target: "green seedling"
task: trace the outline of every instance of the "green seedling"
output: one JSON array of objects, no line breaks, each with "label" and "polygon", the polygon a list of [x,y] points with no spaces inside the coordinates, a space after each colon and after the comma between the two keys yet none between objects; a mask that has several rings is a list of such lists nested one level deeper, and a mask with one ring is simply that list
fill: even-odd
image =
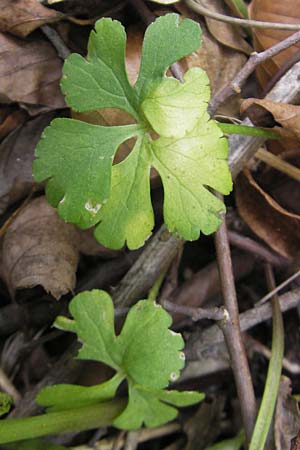
[{"label": "green seedling", "polygon": [[[220,214],[225,210],[224,204],[209,190],[213,189],[225,195],[231,192],[232,182],[227,162],[228,143],[216,121],[210,119],[207,110],[210,93],[209,81],[205,71],[199,68],[191,68],[185,73],[183,83],[165,74],[172,63],[199,49],[201,42],[201,29],[197,23],[189,19],[180,20],[177,14],[168,14],[159,18],[146,30],[138,79],[134,87],[129,83],[125,67],[126,32],[120,22],[105,18],[97,22],[89,40],[87,59],[74,53],[65,61],[61,86],[66,98],[66,103],[74,110],[82,112],[106,108],[118,108],[131,115],[136,123],[122,126],[101,126],[65,118],[55,119],[45,131],[37,148],[33,171],[35,180],[39,182],[47,180],[46,196],[62,218],[83,228],[95,226],[95,238],[107,247],[115,249],[122,248],[126,242],[130,250],[140,247],[151,234],[154,226],[154,217],[150,194],[150,171],[153,167],[160,175],[164,190],[164,221],[169,230],[185,240],[196,240],[201,232],[209,234],[215,231],[221,222]],[[131,153],[120,163],[113,165],[113,160],[119,146],[125,141],[134,137],[136,141]]]},{"label": "green seedling", "polygon": [[[183,340],[181,335],[170,330],[171,316],[159,305],[151,300],[141,300],[130,309],[120,334],[116,336],[114,324],[114,309],[112,299],[105,291],[95,290],[78,294],[70,303],[69,308],[72,319],[59,316],[54,323],[56,327],[76,334],[82,345],[78,355],[78,359],[99,361],[108,365],[115,371],[115,375],[109,380],[99,385],[88,387],[66,384],[56,385],[44,388],[37,396],[36,402],[48,409],[44,415],[28,418],[7,420],[0,423],[0,444],[38,437],[59,432],[76,431],[110,425],[127,430],[135,430],[144,425],[148,427],[156,427],[172,420],[178,416],[177,407],[193,405],[203,400],[204,394],[192,391],[167,390],[169,383],[178,379],[181,370],[184,366]],[[123,381],[127,381],[128,399],[114,399],[117,389]]]}]

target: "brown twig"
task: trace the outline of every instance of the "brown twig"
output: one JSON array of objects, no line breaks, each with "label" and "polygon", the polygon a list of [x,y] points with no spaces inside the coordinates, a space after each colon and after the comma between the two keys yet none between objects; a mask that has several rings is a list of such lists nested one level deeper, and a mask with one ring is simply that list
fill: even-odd
[{"label": "brown twig", "polygon": [[229,315],[228,320],[220,321],[220,326],[223,332],[231,362],[234,377],[240,404],[244,427],[247,441],[250,442],[256,415],[256,405],[254,391],[252,383],[250,371],[242,338],[240,327],[238,307],[234,281],[227,228],[225,220],[223,221],[215,236],[215,241],[220,277],[221,287],[224,301],[224,305]]},{"label": "brown twig", "polygon": [[244,27],[258,28],[267,29],[271,29],[284,30],[295,31],[300,30],[300,25],[296,24],[277,22],[269,22],[238,18],[229,16],[212,11],[199,3],[195,0],[185,0],[185,3],[192,9],[196,12],[204,16],[218,21],[225,22],[236,25]]},{"label": "brown twig", "polygon": [[194,321],[198,321],[202,319],[208,319],[218,321],[224,321],[228,319],[228,313],[226,309],[217,307],[213,308],[198,308],[178,305],[165,299],[161,301],[161,305],[167,310],[175,314],[181,314],[185,315],[189,317]]},{"label": "brown twig", "polygon": [[299,270],[296,272],[284,281],[279,285],[274,287],[271,291],[258,301],[257,304],[259,305],[264,303],[271,298],[281,290],[285,287],[287,286],[293,281],[300,276],[300,270]]},{"label": "brown twig", "polygon": [[242,86],[249,76],[255,69],[258,65],[270,58],[300,41],[300,32],[297,32],[276,44],[266,50],[259,53],[256,52],[252,53],[250,57],[246,63],[242,68],[236,75],[233,80],[229,83],[222,89],[213,96],[210,102],[209,107],[209,111],[212,115],[222,103],[230,97],[235,94],[240,92]]},{"label": "brown twig", "polygon": [[56,30],[48,25],[42,25],[41,29],[45,35],[54,47],[56,50],[59,57],[64,60],[69,56],[71,52],[62,39]]},{"label": "brown twig", "polygon": [[286,259],[274,253],[267,248],[263,245],[256,241],[246,236],[244,236],[234,231],[228,231],[228,235],[230,244],[239,248],[252,254],[256,257],[270,263],[272,266],[280,268],[286,267],[290,263]]}]

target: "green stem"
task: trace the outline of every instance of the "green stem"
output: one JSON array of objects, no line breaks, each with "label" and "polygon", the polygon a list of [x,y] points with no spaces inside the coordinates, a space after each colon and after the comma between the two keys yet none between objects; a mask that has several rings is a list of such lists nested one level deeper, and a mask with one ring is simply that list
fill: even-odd
[{"label": "green stem", "polygon": [[263,137],[267,139],[279,139],[281,138],[279,134],[273,131],[266,130],[262,128],[242,125],[233,124],[217,122],[219,127],[224,133],[229,134],[239,134],[252,136],[259,137]]},{"label": "green stem", "polygon": [[279,387],[282,368],[282,363],[284,352],[284,332],[282,315],[278,298],[277,296],[272,298],[273,323],[272,338],[272,349],[271,358],[269,364],[266,382],[262,400],[255,426],[251,440],[249,450],[262,450],[265,448],[265,444],[271,423],[276,403]]},{"label": "green stem", "polygon": [[4,444],[22,440],[31,439],[48,435],[67,432],[77,432],[111,425],[116,417],[121,413],[125,406],[126,400],[114,400],[83,407],[75,409],[49,413],[37,416],[23,418],[9,419],[0,421],[0,444]]}]

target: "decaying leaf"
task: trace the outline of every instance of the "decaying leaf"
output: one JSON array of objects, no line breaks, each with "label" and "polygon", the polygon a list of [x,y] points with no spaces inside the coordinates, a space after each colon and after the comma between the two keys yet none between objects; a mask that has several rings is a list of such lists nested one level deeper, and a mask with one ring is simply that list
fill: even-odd
[{"label": "decaying leaf", "polygon": [[[300,14],[300,4],[299,0],[287,0],[283,1],[277,0],[252,0],[249,10],[249,15],[250,19],[273,22],[290,23],[299,24]],[[299,51],[299,44],[298,44],[283,51],[268,59],[259,66],[256,72],[260,84],[264,87],[267,83],[277,72],[280,67],[293,55]],[[254,28],[253,30],[254,44],[255,50],[260,51],[264,50],[283,40],[292,33],[287,31],[274,29],[262,29]]]},{"label": "decaying leaf", "polygon": [[47,23],[52,23],[60,20],[63,16],[62,14],[54,10],[45,7],[37,0],[0,0],[0,31],[10,33],[20,37],[25,37],[37,28]]},{"label": "decaying leaf", "polygon": [[49,124],[53,117],[53,113],[49,113],[40,116],[27,122],[22,126],[18,128],[8,136],[3,141],[0,145],[0,213],[4,211],[8,206],[23,197],[27,195],[35,184],[32,177],[32,164],[34,157],[34,150],[41,135],[45,127]]},{"label": "decaying leaf", "polygon": [[241,111],[243,112],[247,109],[247,114],[252,120],[252,117],[255,113],[255,109],[259,108],[260,117],[262,120],[262,116],[265,112],[265,115],[271,114],[273,121],[279,123],[283,128],[291,134],[289,135],[300,139],[300,105],[293,105],[285,103],[278,103],[265,99],[261,99],[250,98],[245,100],[244,100],[241,107]]},{"label": "decaying leaf", "polygon": [[79,241],[77,231],[72,225],[64,223],[58,216],[56,210],[49,205],[43,196],[32,201],[28,206],[23,209],[9,227],[3,239],[1,251],[2,257],[2,277],[5,281],[12,296],[19,288],[28,288],[40,285],[57,299],[68,292],[73,290],[75,286],[75,276],[78,260],[78,245]]},{"label": "decaying leaf", "polygon": [[28,115],[27,115],[26,111],[15,107],[4,106],[0,108],[0,142],[9,134],[17,128],[24,123]]},{"label": "decaying leaf", "polygon": [[59,87],[59,83],[62,73],[61,74],[62,63],[55,50],[50,43],[43,39],[25,40],[0,33],[0,103],[8,104],[13,103],[19,103],[32,114],[36,114],[43,111],[65,107],[65,103]]},{"label": "decaying leaf", "polygon": [[236,184],[236,200],[239,213],[252,230],[274,250],[286,258],[293,258],[299,254],[300,244],[300,216],[288,211],[281,206],[266,192],[262,188],[254,179],[250,172],[247,168],[238,178]]},{"label": "decaying leaf", "polygon": [[[217,21],[213,19],[205,17],[207,25],[210,32],[217,41],[226,46],[235,50],[240,51],[246,54],[250,54],[252,50],[251,46],[246,42],[243,36],[238,27],[235,26],[228,23]],[[198,2],[204,7],[214,12],[224,14],[229,14],[222,0],[198,0]]]},{"label": "decaying leaf", "polygon": [[184,430],[187,435],[188,442],[184,450],[197,450],[206,448],[210,444],[217,438],[220,432],[221,422],[221,417],[224,407],[224,398],[214,398],[211,403],[205,402],[201,404],[197,411],[184,425]]},{"label": "decaying leaf", "polygon": [[275,414],[274,432],[275,444],[276,450],[289,450],[291,445],[291,440],[298,432],[300,428],[300,413],[298,403],[296,399],[291,396],[291,380],[284,376],[281,379]]}]

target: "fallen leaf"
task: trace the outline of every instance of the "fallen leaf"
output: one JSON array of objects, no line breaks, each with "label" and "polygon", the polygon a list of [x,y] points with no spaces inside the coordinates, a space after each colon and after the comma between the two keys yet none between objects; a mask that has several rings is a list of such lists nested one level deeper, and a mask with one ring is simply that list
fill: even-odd
[{"label": "fallen leaf", "polygon": [[236,200],[239,213],[244,220],[252,230],[256,234],[270,246],[274,250],[284,257],[292,259],[299,255],[300,243],[300,215],[288,211],[280,205],[256,182],[247,168],[236,180]]},{"label": "fallen leaf", "polygon": [[79,257],[78,242],[79,244],[78,233],[75,227],[62,221],[58,216],[56,210],[50,206],[44,196],[34,200],[20,212],[16,219],[12,222],[3,238],[1,251],[2,259],[2,277],[6,283],[11,294],[13,297],[16,290],[22,288],[29,288],[40,285],[56,299],[74,289],[76,280],[75,274]]},{"label": "fallen leaf", "polygon": [[8,206],[27,195],[35,184],[32,177],[32,164],[34,157],[34,151],[37,144],[44,129],[54,117],[54,113],[47,113],[27,122],[6,137],[0,145],[0,213],[3,213]]},{"label": "fallen leaf", "polygon": [[54,10],[52,10],[44,6],[37,0],[0,0],[0,31],[10,33],[20,37],[25,37],[33,31],[43,25],[48,23],[52,23],[62,19],[64,15]]},{"label": "fallen leaf", "polygon": [[27,113],[23,110],[13,107],[9,107],[3,106],[5,107],[0,107],[0,141],[4,139],[9,133],[13,131],[17,128],[24,123],[27,117]]},{"label": "fallen leaf", "polygon": [[224,398],[214,398],[212,402],[203,402],[197,411],[184,425],[184,430],[187,435],[188,442],[184,449],[185,450],[197,450],[205,448],[213,442],[219,436],[221,425],[221,421],[225,400]]},{"label": "fallen leaf", "polygon": [[280,384],[275,413],[274,428],[275,450],[286,450],[290,449],[291,442],[292,438],[296,435],[300,428],[300,413],[297,400],[291,396],[291,382],[289,378],[282,376]]},{"label": "fallen leaf", "polygon": [[241,113],[247,111],[247,115],[257,123],[257,120],[255,120],[254,116],[257,111],[257,106],[259,109],[260,119],[260,123],[269,112],[272,116],[273,121],[279,123],[286,131],[290,132],[292,137],[300,138],[300,106],[283,103],[278,103],[265,99],[260,100],[253,98],[248,99],[244,100],[241,106]]},{"label": "fallen leaf", "polygon": [[[251,46],[247,43],[243,36],[242,31],[235,25],[228,23],[222,22],[206,17],[205,20],[208,28],[213,37],[219,42],[224,45],[230,48],[244,53],[248,55],[253,51]],[[198,0],[199,4],[213,12],[219,13],[224,15],[229,14],[222,0]]]},{"label": "fallen leaf", "polygon": [[36,114],[44,111],[66,107],[63,96],[60,90],[59,85],[61,74],[62,62],[51,44],[42,39],[28,40],[24,40],[11,36],[0,33],[0,103],[8,104],[13,103],[19,103],[32,114]]},{"label": "fallen leaf", "polygon": [[[276,22],[285,23],[299,24],[300,16],[300,0],[287,0],[283,1],[277,0],[253,0],[249,8],[249,18],[255,20]],[[259,65],[259,66],[256,72],[258,80],[261,86],[265,87],[268,82],[277,72],[284,63],[296,53],[299,52],[300,45],[298,44],[281,52]],[[256,51],[262,51],[270,47],[289,36],[292,32],[282,30],[261,28],[263,29],[254,28],[253,30],[254,46]]]}]

